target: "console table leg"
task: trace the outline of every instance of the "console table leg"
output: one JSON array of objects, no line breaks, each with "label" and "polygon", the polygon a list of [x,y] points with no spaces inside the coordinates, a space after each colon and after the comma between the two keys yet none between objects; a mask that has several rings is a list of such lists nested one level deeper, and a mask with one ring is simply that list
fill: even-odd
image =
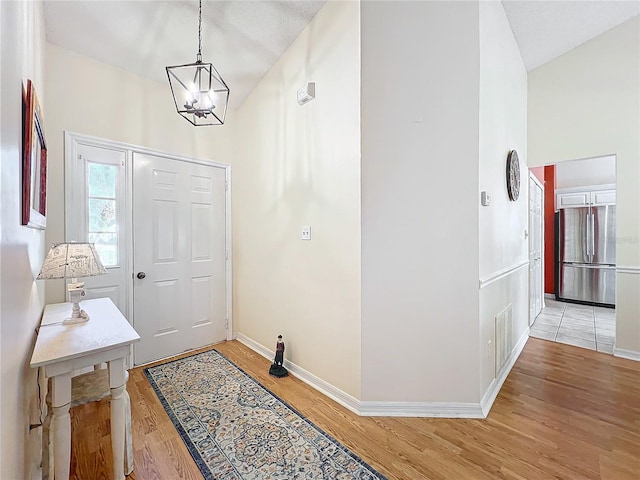
[{"label": "console table leg", "polygon": [[55,480],[68,480],[70,472],[71,442],[71,429],[70,416],[69,412],[71,399],[71,373],[66,373],[52,378],[52,399],[53,413],[51,422],[53,433],[53,444]]},{"label": "console table leg", "polygon": [[112,443],[114,480],[124,480],[125,430],[125,405],[126,401],[125,390],[125,378],[124,359],[120,358],[109,363],[110,388],[111,392],[111,437]]}]

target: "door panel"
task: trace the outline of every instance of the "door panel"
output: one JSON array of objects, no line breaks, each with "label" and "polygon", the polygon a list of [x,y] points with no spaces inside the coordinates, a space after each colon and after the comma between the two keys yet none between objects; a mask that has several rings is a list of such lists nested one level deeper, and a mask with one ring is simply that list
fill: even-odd
[{"label": "door panel", "polygon": [[225,235],[225,169],[136,153],[134,157],[134,231],[135,273],[144,271],[144,278],[134,278],[134,304],[135,326],[142,339],[135,347],[135,364],[144,363],[224,340],[226,336]]},{"label": "door panel", "polygon": [[588,228],[589,207],[581,208],[563,209],[559,211],[559,233],[560,237],[559,242],[559,259],[560,263],[564,262],[587,263],[591,260],[588,254],[588,238],[587,234]]},{"label": "door panel", "polygon": [[575,300],[587,302],[610,304],[615,304],[615,267],[609,267],[585,264],[583,265],[573,265],[563,264],[560,270],[560,282],[559,295],[562,299]]},{"label": "door panel", "polygon": [[529,294],[530,309],[529,320],[530,326],[543,308],[543,273],[542,268],[543,246],[543,188],[534,179],[530,172],[529,189]]},{"label": "door panel", "polygon": [[134,362],[139,364],[183,351],[186,347],[182,334],[184,321],[180,314],[184,304],[180,268],[178,208],[180,192],[179,162],[134,153],[133,164],[134,195],[133,200],[134,243],[134,326],[142,338],[134,348]]},{"label": "door panel", "polygon": [[202,345],[202,337],[208,335],[213,339],[209,343],[226,340],[226,258],[225,247],[226,241],[225,218],[225,183],[226,177],[223,169],[195,164],[191,164],[189,197],[191,213],[191,261],[190,266],[191,274],[192,308],[190,336],[190,343]]},{"label": "door panel", "polygon": [[616,237],[615,233],[616,213],[616,206],[599,206],[597,207],[592,207],[593,241],[593,252],[592,263],[614,265],[616,264]]}]

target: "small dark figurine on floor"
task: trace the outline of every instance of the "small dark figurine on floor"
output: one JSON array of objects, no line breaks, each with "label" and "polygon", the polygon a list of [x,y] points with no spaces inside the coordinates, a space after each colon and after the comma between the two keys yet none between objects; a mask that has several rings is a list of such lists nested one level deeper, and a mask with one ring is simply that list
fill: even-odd
[{"label": "small dark figurine on floor", "polygon": [[288,371],[283,365],[283,357],[285,349],[285,345],[282,339],[282,335],[279,335],[276,346],[276,352],[274,362],[270,368],[269,373],[277,377],[283,377],[288,376]]}]

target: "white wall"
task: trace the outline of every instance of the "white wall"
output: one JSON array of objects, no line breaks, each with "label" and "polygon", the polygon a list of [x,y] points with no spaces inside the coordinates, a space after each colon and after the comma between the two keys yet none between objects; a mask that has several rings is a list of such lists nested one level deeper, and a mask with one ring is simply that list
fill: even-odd
[{"label": "white wall", "polygon": [[617,273],[617,311],[616,348],[640,354],[640,216],[640,143],[637,136],[640,131],[640,17],[636,17],[529,73],[528,132],[528,154],[530,166],[549,164],[574,159],[616,155],[617,191],[617,267],[625,267],[627,273]]},{"label": "white wall", "polygon": [[478,2],[363,2],[361,6],[362,59],[362,397],[364,401],[443,402],[478,402],[478,169],[478,123],[479,79]]},{"label": "white wall", "polygon": [[[485,1],[479,3],[480,19],[480,106],[479,190],[485,190],[493,195],[490,207],[480,206],[480,192],[475,199],[479,210],[479,279],[489,280],[501,272],[521,265],[528,260],[528,241],[524,234],[528,227],[528,175],[526,154],[527,150],[527,73],[501,3],[496,1]],[[528,328],[528,268],[524,266],[480,289],[480,333],[479,337],[480,395],[484,394],[495,375],[495,358],[494,317],[511,303],[513,307],[513,324],[511,345],[515,345]],[[520,159],[521,185],[519,199],[514,202],[509,200],[505,175],[507,154],[512,148],[517,151]]]},{"label": "white wall", "polygon": [[[168,83],[155,82],[54,45],[47,43],[46,79],[46,106],[50,161],[47,244],[64,241],[64,130],[142,146],[170,153],[230,164],[232,112],[223,126],[204,126],[195,128],[176,112]],[[62,280],[48,280],[46,303],[65,302],[64,284]]]},{"label": "white wall", "polygon": [[579,160],[567,161],[560,162],[556,167],[556,188],[559,189],[597,185],[616,184],[616,165],[615,154],[610,156]]},{"label": "white wall", "polygon": [[[238,139],[233,163],[234,301],[235,330],[274,351],[277,334],[283,334],[287,348],[284,357],[357,399],[360,395],[360,100],[360,59],[359,2],[328,2],[263,79],[239,109],[235,124]],[[308,82],[316,82],[316,99],[301,107],[296,103],[296,90]],[[303,225],[311,225],[312,241],[300,241],[300,230]]]},{"label": "white wall", "polygon": [[[39,472],[41,428],[36,428],[29,432],[29,424],[39,424],[36,371],[30,369],[29,364],[35,338],[34,329],[39,323],[43,307],[44,284],[35,281],[44,258],[44,231],[21,227],[22,103],[22,89],[28,79],[33,80],[41,105],[45,97],[43,68],[44,58],[44,23],[42,2],[12,2],[2,1],[0,5],[1,29],[1,97],[0,143],[1,153],[0,247],[1,267],[0,290],[2,294],[0,317],[0,363],[1,367],[0,424],[2,431],[0,438],[0,479],[35,479]],[[47,112],[45,108],[43,115],[46,135],[50,134],[47,123]]]}]

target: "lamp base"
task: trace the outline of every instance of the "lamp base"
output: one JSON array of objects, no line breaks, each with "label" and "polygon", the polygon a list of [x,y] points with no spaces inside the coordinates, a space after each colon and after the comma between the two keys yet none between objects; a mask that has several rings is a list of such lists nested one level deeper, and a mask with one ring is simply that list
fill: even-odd
[{"label": "lamp base", "polygon": [[90,318],[88,314],[83,310],[80,310],[78,316],[72,316],[65,319],[62,323],[64,325],[69,325],[87,322]]},{"label": "lamp base", "polygon": [[74,282],[69,284],[68,289],[70,302],[72,303],[72,315],[64,320],[62,325],[69,325],[87,322],[90,317],[85,311],[80,309],[79,305],[80,299],[86,295],[84,288],[84,282]]}]

